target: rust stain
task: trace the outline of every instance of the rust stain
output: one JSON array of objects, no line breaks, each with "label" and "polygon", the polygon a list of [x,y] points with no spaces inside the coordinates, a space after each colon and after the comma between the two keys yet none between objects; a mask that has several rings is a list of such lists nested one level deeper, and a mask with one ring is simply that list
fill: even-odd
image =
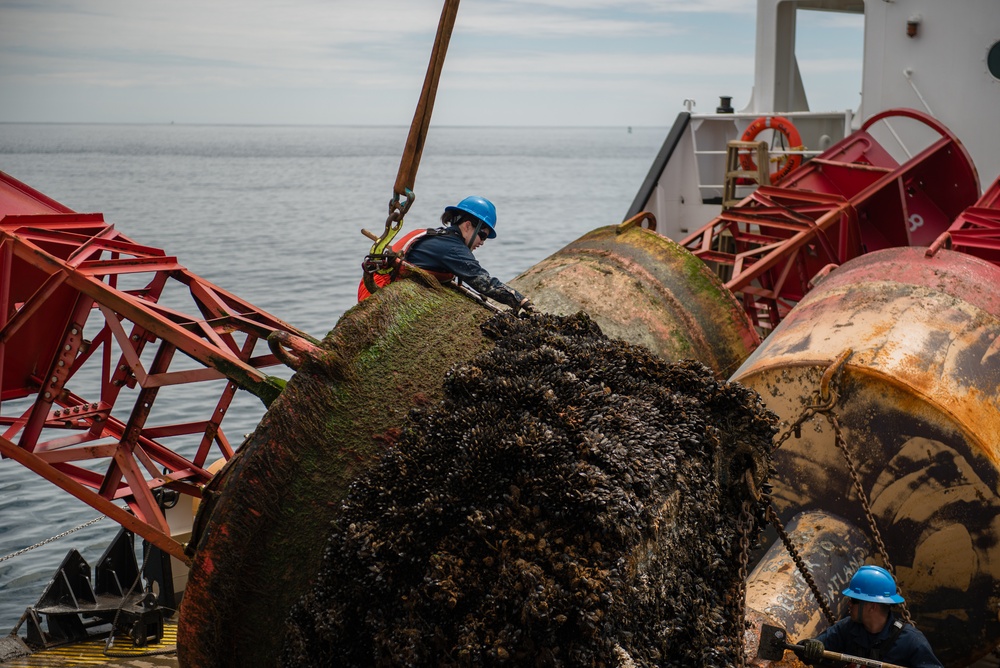
[{"label": "rust stain", "polygon": [[513,286],[532,297],[538,307],[547,312],[565,315],[584,310],[611,336],[644,345],[666,360],[696,359],[708,365],[726,378],[760,342],[743,310],[717,277],[702,262],[670,240],[645,229],[633,227],[620,234],[615,226],[593,230],[511,281]]}]

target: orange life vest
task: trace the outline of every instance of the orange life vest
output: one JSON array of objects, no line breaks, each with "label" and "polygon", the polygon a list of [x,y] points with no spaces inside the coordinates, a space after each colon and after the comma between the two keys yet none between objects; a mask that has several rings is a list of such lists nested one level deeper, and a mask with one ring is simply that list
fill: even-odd
[{"label": "orange life vest", "polygon": [[[405,258],[406,254],[415,242],[427,235],[432,229],[420,229],[409,232],[392,246],[392,250],[401,257]],[[388,274],[373,274],[372,277],[376,285],[380,288],[384,287],[405,273],[398,267]],[[362,280],[359,284],[358,293],[358,301],[361,302],[371,294]],[[434,276],[443,283],[453,279],[455,275],[448,273],[431,271],[427,270]]]}]

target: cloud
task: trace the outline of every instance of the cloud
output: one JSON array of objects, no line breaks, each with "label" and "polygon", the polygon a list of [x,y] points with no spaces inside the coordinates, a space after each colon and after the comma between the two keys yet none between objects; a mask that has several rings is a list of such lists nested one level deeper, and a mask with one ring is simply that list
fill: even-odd
[{"label": "cloud", "polygon": [[753,62],[745,60],[733,62],[731,58],[723,54],[708,56],[678,53],[646,54],[625,53],[611,54],[596,54],[584,52],[554,54],[550,53],[527,53],[515,55],[486,55],[465,60],[454,64],[449,71],[475,76],[503,75],[532,78],[542,78],[576,76],[591,79],[639,80],[645,83],[665,77],[693,78],[716,73],[723,69],[738,76],[751,76],[753,72]]},{"label": "cloud", "polygon": [[[257,122],[408,123],[423,80],[443,0],[173,0],[169,2],[122,0],[0,0],[0,120],[141,121],[139,113],[192,122]],[[468,124],[478,124],[511,117],[501,107],[517,108],[519,116],[558,119],[563,105],[575,113],[587,98],[653,99],[679,108],[682,100],[709,90],[748,91],[752,85],[754,0],[485,0],[461,4],[438,97],[488,92],[490,103],[466,108]],[[826,53],[808,53],[818,68],[834,67]],[[644,112],[638,103],[615,108],[630,118]],[[550,109],[536,103],[541,95]]]}]

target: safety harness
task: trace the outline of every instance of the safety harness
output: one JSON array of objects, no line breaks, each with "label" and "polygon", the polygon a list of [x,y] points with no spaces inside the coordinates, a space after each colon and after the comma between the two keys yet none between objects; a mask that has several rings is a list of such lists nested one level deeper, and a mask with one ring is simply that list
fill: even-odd
[{"label": "safety harness", "polygon": [[[391,251],[383,253],[386,271],[366,273],[358,288],[358,302],[363,301],[376,290],[387,285],[405,275],[405,258],[407,253],[416,242],[427,237],[440,236],[448,233],[447,228],[413,230],[405,235],[391,247]],[[455,276],[450,273],[425,270],[425,271],[444,283],[451,281]],[[374,283],[374,287],[369,285],[369,281]]]}]

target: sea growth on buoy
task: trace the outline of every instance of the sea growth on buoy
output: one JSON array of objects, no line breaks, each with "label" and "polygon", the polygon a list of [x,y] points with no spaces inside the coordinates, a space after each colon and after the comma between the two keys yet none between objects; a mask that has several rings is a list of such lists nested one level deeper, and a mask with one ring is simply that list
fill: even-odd
[{"label": "sea growth on buoy", "polygon": [[519,320],[503,314],[482,325],[496,346],[448,372],[443,401],[412,412],[396,444],[372,468],[355,481],[334,520],[322,568],[313,589],[292,608],[281,658],[284,666],[355,665],[458,666],[475,665],[658,666],[732,666],[743,645],[739,571],[742,535],[754,543],[764,512],[752,492],[765,484],[775,420],[754,392],[719,380],[699,362],[666,363],[642,348],[606,338],[585,314],[570,317],[540,316]]}]

